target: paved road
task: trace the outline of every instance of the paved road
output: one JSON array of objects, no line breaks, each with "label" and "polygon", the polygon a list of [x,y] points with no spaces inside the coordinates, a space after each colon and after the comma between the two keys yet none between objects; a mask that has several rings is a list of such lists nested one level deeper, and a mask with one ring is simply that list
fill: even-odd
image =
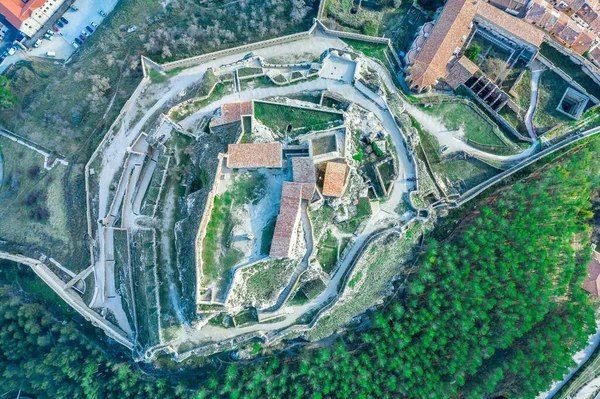
[{"label": "paved road", "polygon": [[535,141],[537,141],[537,134],[535,133],[535,129],[533,121],[534,114],[537,106],[538,96],[538,87],[541,74],[542,70],[540,66],[535,60],[532,64],[531,92],[530,106],[527,111],[525,118],[525,122],[527,130],[531,138]]}]

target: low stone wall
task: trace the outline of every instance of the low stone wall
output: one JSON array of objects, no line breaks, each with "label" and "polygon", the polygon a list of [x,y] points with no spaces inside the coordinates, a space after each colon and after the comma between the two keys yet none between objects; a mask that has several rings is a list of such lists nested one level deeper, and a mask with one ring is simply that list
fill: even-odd
[{"label": "low stone wall", "polygon": [[288,43],[307,38],[311,36],[316,26],[314,23],[308,31],[280,37],[227,49],[214,52],[185,59],[162,64],[161,67],[163,71],[168,71],[175,68],[185,67],[197,65],[219,58],[239,53],[249,52],[276,45]]}]

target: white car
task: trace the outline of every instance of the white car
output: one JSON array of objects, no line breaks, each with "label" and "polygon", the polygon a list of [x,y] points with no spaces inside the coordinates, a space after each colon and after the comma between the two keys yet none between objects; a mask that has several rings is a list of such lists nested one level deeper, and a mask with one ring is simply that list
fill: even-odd
[{"label": "white car", "polygon": [[37,39],[35,43],[33,45],[34,48],[38,48],[42,42],[42,40],[41,39]]},{"label": "white car", "polygon": [[8,51],[8,55],[11,56],[15,54],[16,53],[16,49],[15,47],[11,47]]},{"label": "white car", "polygon": [[72,42],[71,45],[76,49],[78,49],[80,47],[76,42]]}]

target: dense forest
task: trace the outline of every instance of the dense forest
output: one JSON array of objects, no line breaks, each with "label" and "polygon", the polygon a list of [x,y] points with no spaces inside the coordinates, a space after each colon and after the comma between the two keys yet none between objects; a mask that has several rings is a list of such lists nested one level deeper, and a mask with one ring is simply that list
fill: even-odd
[{"label": "dense forest", "polygon": [[0,386],[3,392],[19,389],[39,397],[120,397],[167,398],[171,397],[282,398],[308,397],[367,398],[481,398],[490,394],[514,398],[531,398],[561,377],[572,364],[571,354],[585,345],[587,337],[595,328],[593,307],[580,287],[590,255],[589,251],[591,202],[598,189],[600,140],[595,140],[528,177],[498,191],[478,203],[469,204],[449,235],[435,232],[423,249],[417,271],[409,279],[408,287],[372,315],[372,327],[365,331],[350,332],[318,350],[307,350],[295,357],[274,357],[249,365],[232,363],[221,367],[209,377],[176,381],[152,378],[142,373],[124,357],[104,350],[80,328],[77,319],[50,312],[44,302],[36,303],[15,280],[15,272],[0,271]]}]

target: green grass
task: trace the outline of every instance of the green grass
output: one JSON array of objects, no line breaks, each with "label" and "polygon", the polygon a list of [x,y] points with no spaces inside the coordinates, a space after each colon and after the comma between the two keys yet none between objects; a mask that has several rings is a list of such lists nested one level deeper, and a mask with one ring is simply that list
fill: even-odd
[{"label": "green grass", "polygon": [[343,41],[350,46],[356,50],[362,52],[365,56],[376,59],[380,61],[385,65],[388,63],[386,55],[387,49],[387,45],[385,44],[372,43],[358,40],[344,38]]},{"label": "green grass", "polygon": [[[489,179],[499,173],[499,171],[476,159],[472,158],[470,159],[454,159],[446,160],[432,167],[436,173],[443,176],[456,185],[456,189],[460,194],[475,186]],[[463,182],[459,184],[460,180]]]},{"label": "green grass", "polygon": [[263,69],[258,67],[242,67],[237,70],[239,78],[244,77],[262,74],[263,73]]},{"label": "green grass", "polygon": [[437,140],[431,133],[424,129],[416,119],[410,115],[409,115],[412,125],[417,131],[419,135],[421,146],[426,154],[428,159],[431,164],[435,163],[439,163],[441,160],[441,155],[439,150],[440,146]]},{"label": "green grass", "polygon": [[567,123],[572,121],[572,119],[557,111],[556,109],[566,89],[570,86],[559,75],[551,71],[547,70],[542,73],[540,78],[539,89],[539,98],[534,117],[534,125],[538,134],[544,133],[562,123]]},{"label": "green grass", "polygon": [[256,310],[250,309],[248,309],[241,312],[234,316],[235,325],[239,327],[240,326],[246,325],[258,322],[257,313],[256,315]]},{"label": "green grass", "polygon": [[341,223],[337,225],[340,231],[349,234],[353,234],[362,222],[366,219],[371,215],[371,210],[370,203],[368,198],[359,198],[357,206],[357,214],[351,219]]},{"label": "green grass", "polygon": [[[4,181],[0,183],[0,240],[34,246],[28,249],[41,249],[46,255],[54,257],[77,272],[86,266],[76,264],[69,264],[67,260],[72,247],[72,242],[67,227],[67,209],[64,191],[65,166],[57,164],[50,172],[43,168],[44,160],[43,156],[30,149],[4,137],[0,137],[0,153],[4,162]],[[49,218],[39,221],[31,218],[31,214],[37,208],[48,210]],[[35,174],[31,174],[35,169],[39,171]]]},{"label": "green grass", "polygon": [[220,82],[215,84],[214,88],[209,97],[202,99],[194,100],[182,107],[172,114],[172,118],[177,122],[182,120],[193,114],[203,108],[227,95],[232,93],[232,89],[231,84],[221,83]]},{"label": "green grass", "polygon": [[529,136],[527,130],[524,120],[524,114],[518,114],[507,106],[504,106],[499,113],[506,121],[520,133],[525,136]]},{"label": "green grass", "polygon": [[529,107],[531,103],[531,84],[532,76],[530,70],[526,70],[521,79],[517,85],[514,90],[516,95],[515,101],[523,111],[526,111]]},{"label": "green grass", "polygon": [[138,230],[133,232],[131,239],[131,245],[130,249],[133,275],[131,277],[134,282],[134,290],[133,294],[135,298],[139,338],[142,344],[155,345],[159,343],[158,321],[159,319],[158,308],[155,292],[158,288],[155,284],[154,275],[154,252],[152,246],[152,231],[142,230]]},{"label": "green grass", "polygon": [[502,148],[507,147],[506,142],[501,138],[501,134],[498,128],[479,115],[469,104],[455,102],[438,104],[422,109],[427,113],[441,119],[443,123],[448,129],[457,130],[461,128],[464,130],[465,138],[471,143]]},{"label": "green grass", "polygon": [[543,43],[540,48],[540,53],[552,62],[579,84],[590,94],[600,99],[600,86],[590,77],[583,71],[581,66],[572,62],[569,57],[561,53],[550,45]]},{"label": "green grass", "polygon": [[254,106],[255,118],[281,136],[286,136],[288,125],[293,126],[289,136],[294,137],[313,131],[323,130],[332,127],[340,125],[343,121],[343,115],[338,113],[334,113],[311,109],[292,107],[284,105],[259,102],[255,102]]},{"label": "green grass", "polygon": [[328,230],[325,235],[325,239],[319,242],[319,249],[317,253],[317,258],[323,270],[327,273],[331,273],[338,259],[338,239],[332,234],[331,230]]},{"label": "green grass", "polygon": [[350,288],[354,288],[355,284],[362,279],[363,276],[361,271],[358,271],[351,279],[348,283],[348,285]]},{"label": "green grass", "polygon": [[251,296],[254,300],[263,303],[267,301],[275,301],[278,293],[287,285],[294,270],[298,262],[287,259],[274,259],[259,263],[243,272],[251,274],[246,283],[247,287],[247,294]]},{"label": "green grass", "polygon": [[[237,175],[230,189],[221,195],[215,197],[214,204],[203,242],[203,249],[202,253],[203,261],[202,268],[205,279],[204,283],[208,284],[221,278],[221,288],[227,285],[226,277],[230,271],[244,257],[241,252],[229,246],[229,241],[233,229],[238,222],[232,212],[237,207],[241,207],[249,203],[256,203],[263,195],[266,183],[264,175],[257,173],[251,173],[243,175]],[[224,257],[221,251],[225,251]]]},{"label": "green grass", "polygon": [[165,74],[163,74],[156,70],[152,68],[149,68],[149,70],[148,74],[152,83],[156,84],[161,83],[167,81],[169,77]]},{"label": "green grass", "polygon": [[385,162],[378,166],[379,172],[382,178],[384,185],[387,187],[395,178],[393,166],[390,162]]},{"label": "green grass", "polygon": [[279,86],[272,82],[270,78],[266,76],[260,76],[253,78],[245,79],[240,81],[240,90],[243,91],[252,89],[276,87]]}]

